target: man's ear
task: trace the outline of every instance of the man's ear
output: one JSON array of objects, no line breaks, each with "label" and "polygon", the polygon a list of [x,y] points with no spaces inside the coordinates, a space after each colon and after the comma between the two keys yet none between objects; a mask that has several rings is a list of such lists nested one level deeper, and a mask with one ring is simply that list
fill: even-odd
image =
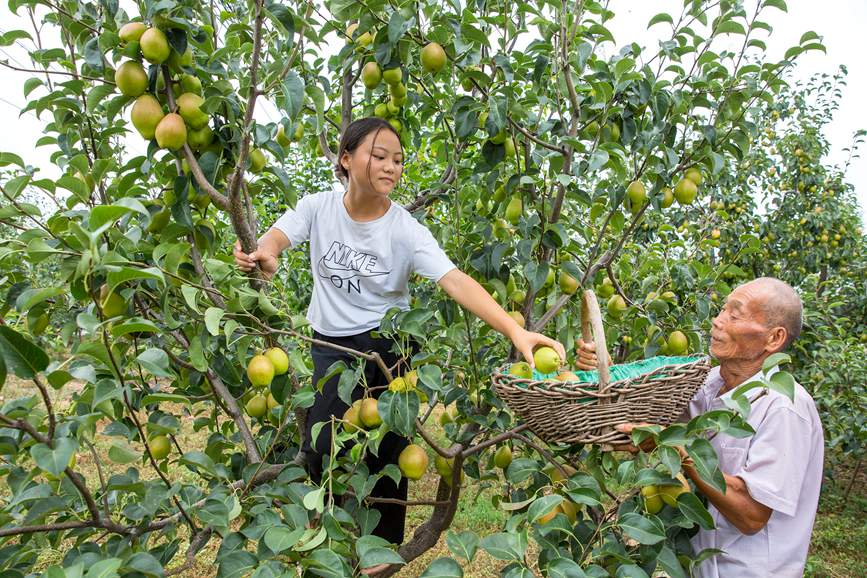
[{"label": "man's ear", "polygon": [[786,329],[780,326],[781,327],[776,327],[770,330],[767,340],[766,347],[769,353],[775,353],[783,350],[788,337],[788,333]]}]

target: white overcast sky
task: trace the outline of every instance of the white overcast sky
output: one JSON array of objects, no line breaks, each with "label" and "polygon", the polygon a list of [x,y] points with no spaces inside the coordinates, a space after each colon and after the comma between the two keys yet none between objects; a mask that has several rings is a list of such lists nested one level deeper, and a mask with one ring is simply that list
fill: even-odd
[{"label": "white overcast sky", "polygon": [[[854,131],[867,127],[867,114],[863,103],[867,100],[867,56],[865,52],[864,26],[867,22],[867,0],[827,0],[817,5],[816,0],[788,0],[788,14],[769,8],[764,19],[775,28],[771,35],[758,31],[767,44],[770,58],[781,59],[786,49],[796,44],[804,32],[812,30],[820,34],[828,53],[811,52],[801,56],[792,79],[806,79],[819,72],[834,73],[842,63],[849,69],[848,84],[833,122],[826,129],[826,135],[832,146],[825,162],[842,165],[848,155],[843,149],[850,146]],[[47,112],[40,121],[31,113],[18,116],[25,102],[22,89],[24,81],[31,75],[0,67],[0,126],[6,127],[0,150],[14,152],[42,170],[41,177],[57,177],[49,159],[54,147],[36,147],[35,143],[42,135],[42,127],[51,118]],[[617,16],[608,26],[613,31],[618,47],[633,41],[653,51],[659,39],[671,30],[666,24],[660,24],[648,30],[647,23],[654,14],[664,11],[674,15],[679,14],[683,0],[614,0],[610,6]],[[862,221],[867,222],[867,150],[861,150],[861,157],[852,162],[846,178],[853,185],[861,207]],[[33,43],[23,40],[11,46],[0,48],[0,59],[27,68],[31,67],[27,52]],[[32,31],[23,7],[18,18],[4,5],[0,10],[0,33],[17,28]],[[279,117],[274,108],[263,104],[257,110],[257,117],[261,122],[276,121]],[[144,142],[132,134],[128,142],[135,153],[144,153]],[[742,36],[731,36],[733,44],[742,42]],[[753,0],[748,0],[747,5],[755,5]]]}]

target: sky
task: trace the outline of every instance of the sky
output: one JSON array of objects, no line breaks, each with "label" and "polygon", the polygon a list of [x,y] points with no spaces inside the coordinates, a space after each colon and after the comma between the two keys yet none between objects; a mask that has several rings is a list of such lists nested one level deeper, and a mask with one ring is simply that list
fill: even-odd
[{"label": "sky", "polygon": [[[818,9],[814,0],[788,0],[788,13],[769,8],[765,19],[774,27],[773,34],[758,37],[767,42],[770,59],[781,59],[786,49],[797,43],[804,32],[811,30],[819,34],[828,53],[810,52],[800,56],[791,80],[805,80],[814,74],[822,72],[833,74],[842,63],[849,69],[848,85],[844,90],[840,107],[825,133],[832,147],[824,162],[842,166],[849,154],[843,150],[851,145],[854,131],[867,127],[867,116],[863,103],[867,97],[867,59],[864,54],[864,25],[867,21],[867,0],[828,0]],[[45,113],[41,121],[32,113],[18,116],[25,102],[22,85],[31,75],[0,67],[0,125],[8,128],[0,149],[18,154],[31,164],[39,166],[43,177],[56,177],[56,170],[51,166],[50,157],[54,147],[35,147],[36,142],[42,135],[42,127],[50,117]],[[633,41],[652,50],[656,48],[657,41],[671,29],[663,24],[647,28],[648,21],[658,12],[679,13],[683,0],[613,0],[610,5],[617,15],[608,25],[615,37],[618,47]],[[860,204],[862,220],[867,225],[867,150],[861,150],[861,157],[852,162],[845,180],[853,185]],[[0,48],[0,58],[20,67],[32,68],[27,52],[32,46],[28,40],[20,40],[16,44]],[[0,34],[16,28],[32,30],[23,8],[20,17],[13,16],[4,5],[0,10]],[[257,120],[265,122],[277,121],[279,117],[274,108],[264,103],[257,107]],[[137,143],[134,136],[128,140],[134,154],[145,153],[144,140]],[[731,36],[732,42],[737,42],[740,36]]]}]

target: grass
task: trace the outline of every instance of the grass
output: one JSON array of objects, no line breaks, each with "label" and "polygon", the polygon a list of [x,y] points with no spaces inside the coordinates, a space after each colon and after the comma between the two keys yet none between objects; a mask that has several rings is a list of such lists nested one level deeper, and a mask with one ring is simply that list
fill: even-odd
[{"label": "grass", "polygon": [[[864,483],[866,476],[861,471],[847,500],[844,495],[854,472],[844,471],[838,476],[842,481],[836,483],[828,482],[822,495],[813,535],[806,575],[811,578],[839,578],[860,577],[867,566],[867,487]],[[450,531],[472,530],[481,536],[500,531],[508,517],[505,511],[496,509],[490,501],[497,490],[493,488],[480,489],[477,484],[467,483]],[[216,575],[215,559],[220,542],[213,538],[197,556],[193,566],[177,576],[184,578],[204,578]],[[464,565],[464,574],[469,578],[484,578],[498,576],[501,563],[480,549],[472,563]],[[399,575],[407,577],[419,577],[429,563],[438,557],[451,555],[446,545],[444,533],[437,545],[409,564]],[[208,435],[206,431],[193,432],[193,418],[185,415],[181,420],[182,430],[177,439],[185,450],[204,447]],[[429,499],[434,497],[438,478],[432,468],[421,480],[410,484],[410,500]],[[52,564],[60,564],[65,553],[73,544],[73,540],[66,540],[55,548],[45,545],[39,556],[37,569],[41,570]],[[37,393],[32,384],[10,377],[0,394],[0,405],[6,400]],[[125,471],[128,466],[111,463],[106,457],[111,439],[97,434],[94,441],[94,449],[102,458],[105,477]],[[95,461],[88,451],[79,451],[76,470],[85,476],[94,491],[99,484]],[[69,405],[73,394],[80,388],[80,384],[71,382],[59,391],[51,390],[53,402],[60,412]],[[414,530],[429,517],[432,507],[410,508],[407,518],[406,536],[411,537]],[[169,469],[169,478],[190,481],[196,477],[185,468]],[[439,441],[444,440],[444,432],[437,426],[431,425],[431,431]],[[150,467],[140,467],[142,478],[156,478]],[[178,526],[177,536],[185,541],[189,536],[186,526]],[[182,544],[173,566],[180,563],[187,544]],[[183,417],[182,408],[166,405],[165,409]],[[428,424],[437,423],[438,409]],[[99,432],[109,421],[105,420],[98,425]]]}]

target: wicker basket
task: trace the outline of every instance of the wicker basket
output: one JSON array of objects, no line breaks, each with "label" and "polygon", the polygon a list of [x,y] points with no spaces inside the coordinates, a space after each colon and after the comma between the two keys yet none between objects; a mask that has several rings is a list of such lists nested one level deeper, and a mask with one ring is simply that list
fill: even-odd
[{"label": "wicker basket", "polygon": [[636,377],[610,382],[609,359],[598,301],[591,289],[583,292],[582,313],[582,333],[584,341],[595,340],[597,350],[599,383],[562,382],[556,383],[521,378],[508,374],[508,366],[500,368],[493,374],[493,382],[496,393],[518,417],[525,421],[536,435],[550,443],[620,444],[629,442],[629,437],[615,429],[617,424],[643,422],[668,425],[681,415],[699,387],[704,383],[710,367],[709,358],[703,357],[689,363],[664,365]]}]

